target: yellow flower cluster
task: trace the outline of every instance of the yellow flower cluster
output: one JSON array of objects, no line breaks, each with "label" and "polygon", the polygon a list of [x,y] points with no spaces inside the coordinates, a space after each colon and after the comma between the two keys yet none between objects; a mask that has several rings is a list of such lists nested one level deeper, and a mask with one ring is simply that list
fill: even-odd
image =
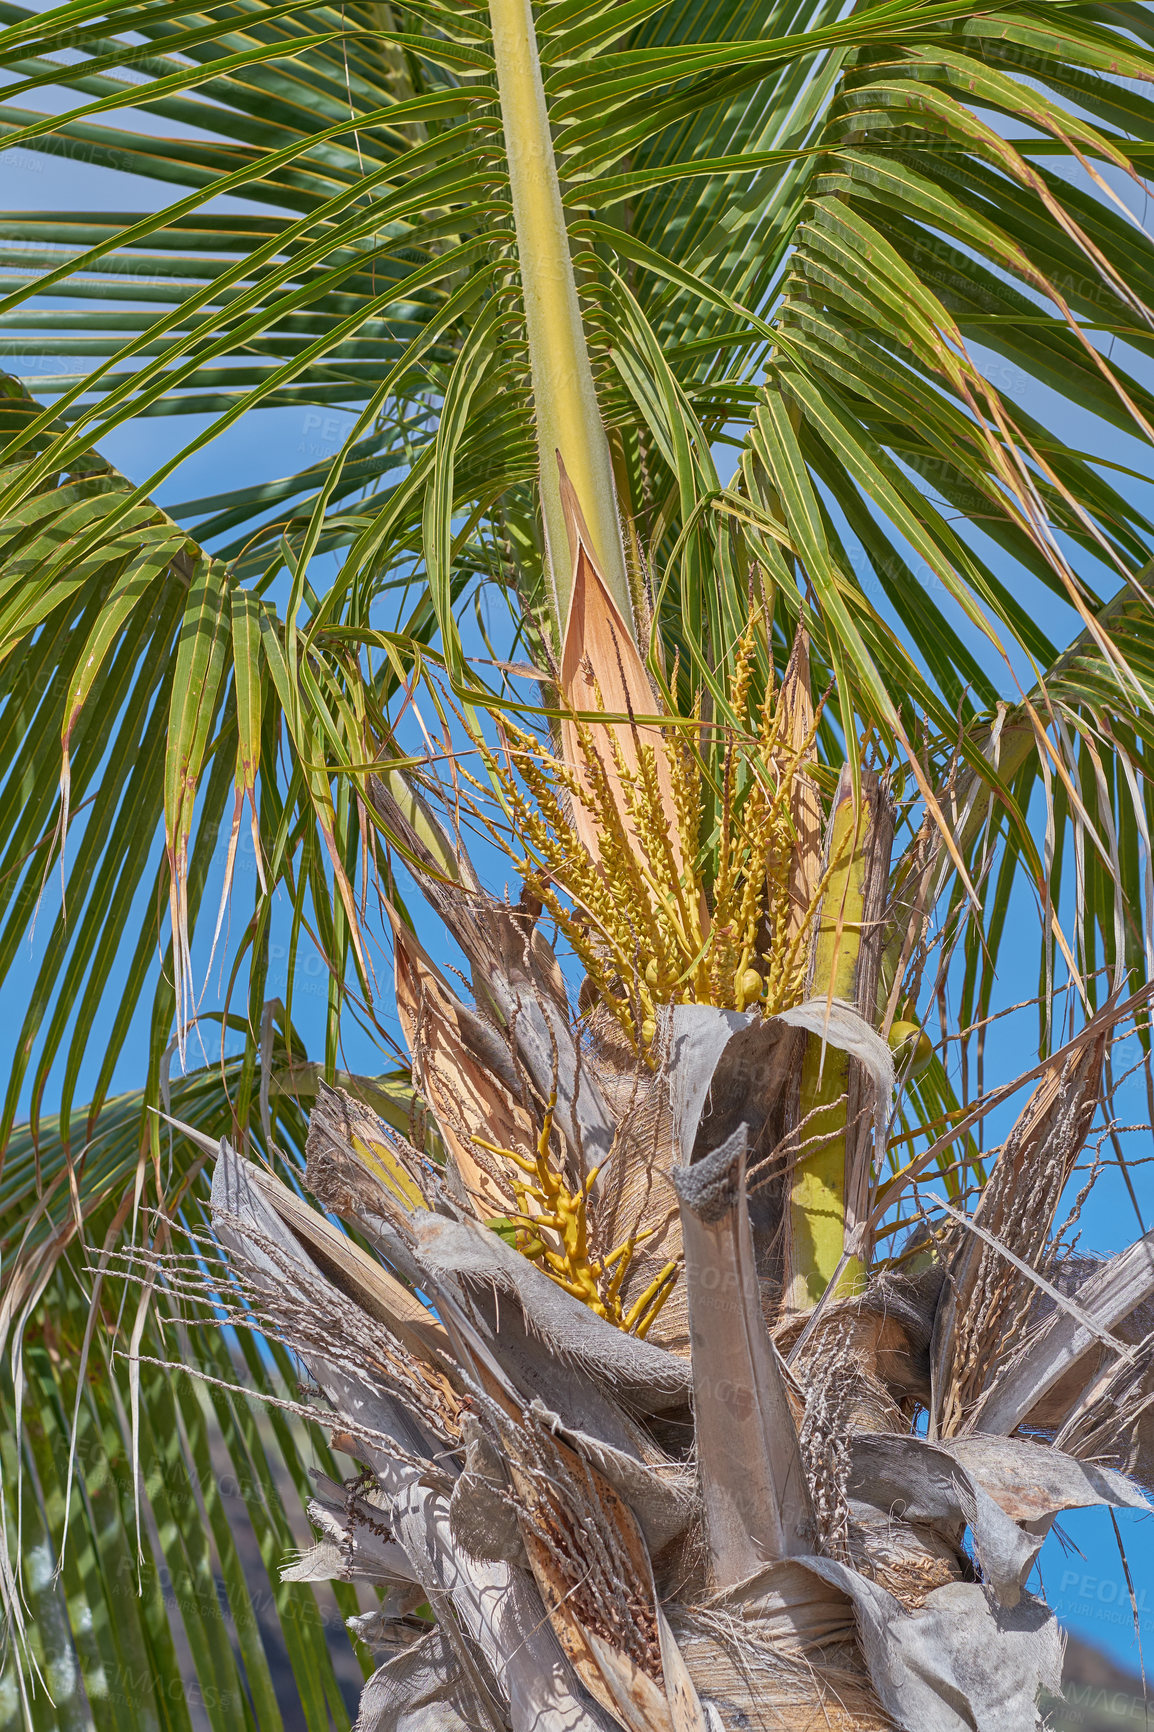
[{"label": "yellow flower cluster", "polygon": [[[501,723],[501,752],[478,739],[478,749],[506,807],[513,840],[506,843],[528,890],[542,902],[584,966],[593,995],[611,1010],[636,1051],[647,1056],[655,1035],[658,1007],[683,1001],[775,1013],[798,1002],[803,993],[811,924],[825,884],[796,873],[798,789],[812,755],[817,718],[802,741],[793,741],[779,687],[771,681],[748,731],[726,728],[718,781],[712,787],[710,834],[704,834],[707,790],[700,693],[690,718],[661,728],[632,726],[633,768],[622,746],[621,727],[573,718],[580,762],[567,762],[510,721]],[[738,645],[728,695],[731,716],[747,717],[760,620],[753,619]],[[596,859],[575,833],[569,810],[579,803],[595,824],[600,855]],[[664,755],[673,808],[663,795],[657,752]],[[811,886],[798,907],[800,882]]]},{"label": "yellow flower cluster", "polygon": [[601,1258],[593,1255],[589,1242],[588,1204],[601,1168],[592,1169],[578,1190],[572,1191],[552,1161],[550,1149],[556,1100],[553,1096],[545,1113],[534,1159],[512,1150],[484,1142],[480,1145],[507,1162],[525,1176],[512,1182],[520,1213],[488,1223],[499,1231],[512,1229],[517,1250],[543,1268],[563,1288],[620,1329],[644,1337],[673,1288],[678,1271],[677,1262],[669,1262],[626,1310],[620,1297],[639,1245],[652,1231],[637,1232]]}]

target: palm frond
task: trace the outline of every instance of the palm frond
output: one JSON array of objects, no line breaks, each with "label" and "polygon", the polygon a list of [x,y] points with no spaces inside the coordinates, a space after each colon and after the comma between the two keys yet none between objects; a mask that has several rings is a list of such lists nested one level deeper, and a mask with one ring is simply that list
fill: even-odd
[{"label": "palm frond", "polygon": [[[337,1472],[333,1458],[299,1423],[298,1371],[281,1348],[258,1345],[249,1331],[221,1332],[219,1309],[179,1305],[148,1262],[177,1236],[205,1228],[206,1156],[197,1143],[165,1131],[161,1140],[164,1209],[134,1209],[144,1162],[150,1161],[145,1092],[106,1101],[72,1160],[59,1120],[44,1118],[35,1136],[23,1127],[10,1139],[0,1193],[0,1238],[5,1270],[2,1486],[6,1537],[16,1572],[5,1604],[8,1644],[2,1724],[191,1727],[196,1711],[220,1732],[241,1724],[278,1729],[303,1712],[308,1727],[349,1726],[348,1693],[356,1687],[340,1619],[366,1609],[350,1588],[318,1601],[315,1587],[280,1580],[280,1565],[302,1541],[298,1516],[314,1468]],[[233,1133],[243,1059],[217,1071],[193,1072],[171,1084],[171,1110],[212,1146]],[[272,1087],[269,1125],[286,1172],[300,1173],[305,1127],[294,1094]],[[267,1389],[271,1378],[283,1401],[255,1415],[245,1392],[251,1382]],[[173,1380],[167,1368],[174,1355],[194,1374]],[[271,1054],[284,1080],[286,1053]]]}]

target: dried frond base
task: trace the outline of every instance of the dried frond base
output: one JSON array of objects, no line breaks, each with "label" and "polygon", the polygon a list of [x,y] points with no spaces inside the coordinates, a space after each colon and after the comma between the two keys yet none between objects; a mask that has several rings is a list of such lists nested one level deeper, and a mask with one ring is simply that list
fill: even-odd
[{"label": "dried frond base", "polygon": [[743,1732],[892,1732],[892,1725],[873,1693],[852,1643],[830,1645],[815,1663],[794,1662],[758,1639],[754,1621],[695,1613],[686,1615],[677,1625],[678,1642],[702,1702],[713,1707],[726,1728],[741,1728]]},{"label": "dried frond base", "polygon": [[919,1609],[933,1590],[964,1578],[956,1548],[928,1526],[892,1519],[865,1505],[851,1504],[846,1537],[846,1550],[854,1567],[891,1593],[908,1612]]}]

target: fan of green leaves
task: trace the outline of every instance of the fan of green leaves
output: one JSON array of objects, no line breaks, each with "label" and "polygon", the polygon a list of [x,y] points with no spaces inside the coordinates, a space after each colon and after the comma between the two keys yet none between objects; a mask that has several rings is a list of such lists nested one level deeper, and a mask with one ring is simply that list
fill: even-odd
[{"label": "fan of green leaves", "polygon": [[[260,1053],[276,892],[291,910],[290,963],[315,943],[330,972],[324,1068],[331,1076],[349,1017],[380,1029],[361,932],[375,846],[358,789],[426,661],[473,702],[502,661],[550,669],[561,632],[541,531],[528,349],[488,13],[484,6],[77,0],[41,11],[4,3],[2,143],[142,176],[159,189],[156,215],[85,210],[4,216],[0,319],[8,350],[36,360],[0,401],[0,678],[5,775],[0,803],[0,970],[23,1007],[3,1114],[6,1156],[0,1240],[22,1269],[28,1225],[70,1244],[68,1266],[41,1254],[42,1304],[81,1327],[103,1244],[134,1233],[172,1194],[156,1115],[171,1055],[194,1013],[193,943],[219,929],[245,1055],[198,1082],[213,1129],[259,1138],[269,1101]],[[809,625],[817,683],[837,681],[819,747],[835,764],[868,735],[951,841],[911,840],[905,878],[931,893],[961,959],[960,1024],[986,1015],[1012,890],[1024,880],[1042,909],[1042,995],[1065,968],[1094,1004],[1112,978],[1149,972],[1149,750],[1154,644],[1147,580],[1154,526],[1142,503],[1154,398],[1143,382],[1154,331],[1154,250],[1135,214],[1154,133],[1154,20],[1145,6],[829,0],[553,0],[536,12],[545,85],[598,401],[610,437],[635,613],[650,629],[650,666],[683,711],[701,685],[721,718],[752,595],[769,608],[780,667],[799,617]],[[183,459],[259,408],[350,413],[344,443],[297,473],[195,501],[153,503]],[[99,457],[101,439],[138,418],[188,414],[198,430],[138,486]],[[72,1424],[74,1386],[41,1347],[22,1399],[53,1406],[57,1457]],[[113,1564],[90,1499],[68,1615]],[[251,827],[258,871],[234,885],[227,929],[212,861]],[[73,1635],[94,1723],[116,1724],[91,1680],[96,1662]],[[56,1548],[62,1536],[44,1455],[36,1506]],[[106,1101],[126,1052],[139,1063],[140,1097]],[[27,932],[42,897],[40,960],[25,986]],[[264,1719],[245,1650],[246,1715]],[[1063,438],[1061,403],[1078,405],[1077,436]],[[87,1151],[118,1147],[118,1177]]]}]

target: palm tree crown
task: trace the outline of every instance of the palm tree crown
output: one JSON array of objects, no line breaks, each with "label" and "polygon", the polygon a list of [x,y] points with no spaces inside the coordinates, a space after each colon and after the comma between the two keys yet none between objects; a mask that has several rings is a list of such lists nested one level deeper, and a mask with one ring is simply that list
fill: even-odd
[{"label": "palm tree crown", "polygon": [[[271,1570],[290,1537],[275,1464],[306,1483],[287,1348],[311,1367],[337,1433],[372,1477],[315,1503],[322,1553],[289,1574],[390,1584],[362,1636],[404,1646],[372,1679],[361,1722],[710,1727],[757,1712],[787,1724],[1032,1725],[1038,1686],[1057,1683],[1053,1619],[1021,1590],[1040,1529],[1066,1506],[1139,1497],[1099,1456],[1142,1474],[1144,1249],[1089,1267],[1063,1254],[1061,1199],[1112,1084],[1111,1039],[1143,1010],[1149,938],[1150,523],[1126,458],[1149,439],[1150,244],[1134,212],[1153,114],[1147,9],[1075,3],[637,4],[168,5],[70,3],[5,12],[3,142],[172,183],[156,214],[50,211],[9,215],[2,323],[36,378],[7,377],[0,407],[6,776],[0,968],[13,976],[36,906],[51,928],[24,1003],[4,1111],[2,1338],[14,1348],[2,1488],[35,1487],[19,1543],[64,1559],[27,1634],[18,1581],[0,1570],[21,1667],[21,1711],[46,1726],[35,1666],[73,1677],[76,1724],[135,1724],[114,1680],[137,1676],[158,1725],[179,1659],[155,1572],[116,1599],[134,1552],[226,1590],[236,1641],[227,1654],[192,1601],[180,1626],[213,1725],[280,1721],[260,1613],[210,1470],[223,1446],[255,1487],[252,1541]],[[975,1133],[998,1098],[943,1063],[947,1040],[985,1022],[1015,885],[1037,897],[1042,1048],[1031,1097],[990,1171]],[[301,472],[159,506],[178,464],[256,409],[347,410],[349,436]],[[373,944],[391,939],[404,1062],[373,1079],[337,1075],[345,1032],[388,1033]],[[220,1025],[244,1050],[179,1079],[213,928],[229,965]],[[272,1592],[310,1725],[344,1713],[323,1640],[288,1624],[292,1579]],[[120,426],[183,414],[204,420],[138,485],[98,454]],[[295,958],[312,944],[329,981],[323,1048],[309,1055],[294,1020]],[[415,883],[472,971],[465,997],[420,944],[404,895]],[[513,859],[521,904],[493,899],[463,845],[474,830]],[[236,1388],[240,1359],[259,1383],[274,1360],[288,1386],[261,1432]],[[175,1327],[211,1397],[165,1377]],[[286,1002],[270,996],[270,948],[289,908]],[[1053,391],[1094,419],[1076,441],[1039,405]],[[234,1261],[179,1260],[182,1235],[214,1231]],[[419,685],[444,737],[406,750]],[[109,1098],[147,1019],[138,1095]],[[182,1516],[161,1466],[173,1461],[205,1515]],[[197,1134],[168,1140],[158,1106]],[[303,1205],[307,1188],[355,1237]]]}]

